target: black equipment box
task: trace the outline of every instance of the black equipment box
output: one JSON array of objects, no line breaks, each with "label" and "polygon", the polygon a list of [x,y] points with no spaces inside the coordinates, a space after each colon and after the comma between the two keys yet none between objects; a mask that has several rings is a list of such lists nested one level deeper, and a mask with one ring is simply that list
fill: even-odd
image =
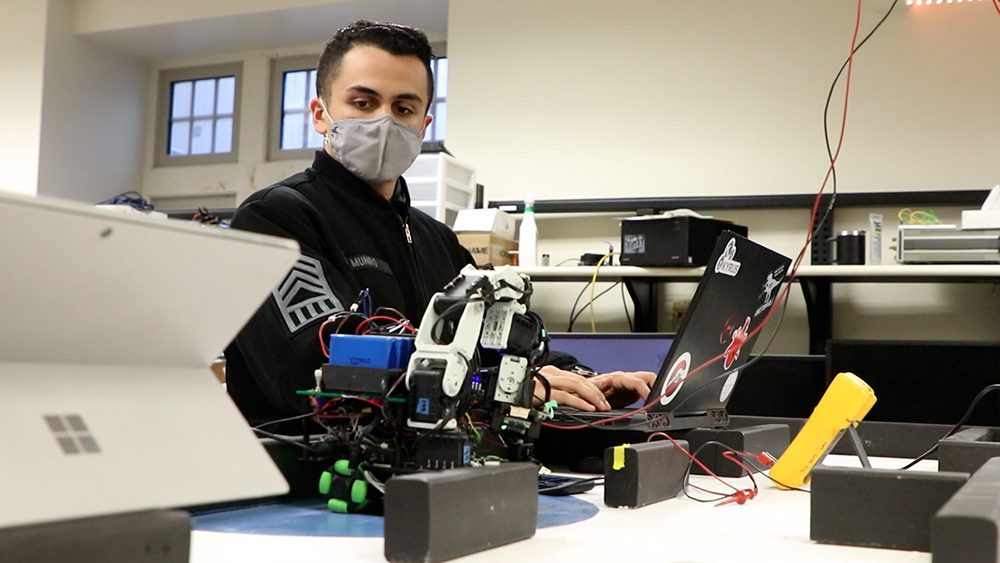
[{"label": "black equipment box", "polygon": [[731,231],[745,237],[749,234],[747,227],[716,219],[707,219],[690,216],[680,217],[660,217],[654,218],[640,217],[621,220],[621,254],[620,261],[621,265],[646,266],[705,266],[719,236],[724,231]]},{"label": "black equipment box", "polygon": [[384,555],[388,561],[430,563],[444,561],[532,537],[536,530],[538,510],[538,494],[537,467],[531,463],[504,463],[497,466],[451,469],[440,472],[424,472],[393,477],[386,481],[384,533]]}]

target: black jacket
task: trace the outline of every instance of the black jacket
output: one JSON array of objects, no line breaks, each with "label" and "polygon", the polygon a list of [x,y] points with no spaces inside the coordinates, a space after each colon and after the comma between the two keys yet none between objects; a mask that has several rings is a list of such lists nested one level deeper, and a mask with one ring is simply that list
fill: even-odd
[{"label": "black jacket", "polygon": [[320,323],[335,312],[350,307],[361,291],[368,288],[375,306],[393,307],[404,313],[415,326],[419,322],[431,296],[457,275],[461,267],[475,262],[450,229],[412,206],[405,181],[401,179],[390,203],[325,152],[318,152],[311,168],[251,195],[233,216],[231,227],[295,239],[301,245],[302,257],[282,284],[278,286],[226,350],[228,392],[251,424],[304,413],[308,402],[294,391],[315,387],[314,371],[324,362],[317,333]]}]

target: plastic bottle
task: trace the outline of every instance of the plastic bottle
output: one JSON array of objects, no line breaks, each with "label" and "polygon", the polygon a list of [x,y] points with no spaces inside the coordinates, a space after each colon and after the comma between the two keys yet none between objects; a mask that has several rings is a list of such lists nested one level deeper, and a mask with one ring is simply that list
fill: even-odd
[{"label": "plastic bottle", "polygon": [[538,228],[535,220],[534,203],[534,197],[530,195],[525,199],[524,206],[524,212],[519,229],[519,244],[518,253],[519,265],[523,267],[536,267],[538,262],[537,249]]}]

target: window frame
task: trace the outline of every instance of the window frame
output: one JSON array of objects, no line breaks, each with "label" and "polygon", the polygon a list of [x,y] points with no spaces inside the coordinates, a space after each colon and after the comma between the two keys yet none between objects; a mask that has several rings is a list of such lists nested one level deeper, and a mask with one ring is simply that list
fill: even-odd
[{"label": "window frame", "polygon": [[[156,123],[156,137],[154,151],[154,167],[187,166],[209,164],[231,163],[238,162],[241,100],[243,70],[243,61],[236,62],[180,68],[164,69],[159,70]],[[168,155],[168,140],[170,132],[171,87],[174,82],[195,81],[203,79],[227,77],[232,75],[235,79],[233,107],[232,142],[230,152],[192,155],[172,156]]]},{"label": "window frame", "polygon": [[[440,95],[441,90],[439,82],[439,61],[443,59],[447,61],[447,54],[436,55],[432,63],[432,69],[435,81],[434,98],[430,103],[427,111],[437,119],[437,113],[436,109],[439,103],[443,103],[447,104],[447,95],[443,96]],[[430,125],[429,130],[423,139],[423,143],[430,146],[442,144],[446,141],[444,137],[440,139],[435,138],[434,133],[439,124],[436,121]],[[449,64],[449,75],[450,73],[450,62]],[[447,122],[444,126],[447,127]]]},{"label": "window frame", "polygon": [[[283,117],[283,102],[284,74],[288,72],[312,70],[316,70],[320,54],[275,58],[271,60],[269,77],[270,91],[269,96],[267,138],[267,161],[302,160],[311,160],[316,151],[323,148],[309,148],[283,150],[280,148]],[[317,92],[313,92],[313,98]]]}]

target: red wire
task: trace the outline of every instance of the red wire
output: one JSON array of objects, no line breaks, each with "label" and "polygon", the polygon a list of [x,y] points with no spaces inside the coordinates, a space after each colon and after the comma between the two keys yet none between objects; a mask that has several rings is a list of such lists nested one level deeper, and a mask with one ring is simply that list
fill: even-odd
[{"label": "red wire", "polygon": [[[329,359],[330,355],[324,340],[323,332],[326,325],[337,320],[336,318],[329,318],[321,324],[318,330],[318,336],[321,349],[323,356]],[[338,320],[340,321],[335,330],[334,333],[339,333],[343,327],[347,319],[357,314],[352,312],[344,315]]]},{"label": "red wire", "polygon": [[409,331],[414,332],[415,328],[408,322],[404,319],[401,319],[385,315],[378,315],[369,317],[360,323],[355,330],[355,334],[361,334],[361,329],[368,324],[376,320],[382,320],[391,321],[396,324],[400,324]]},{"label": "red wire", "polygon": [[[709,475],[721,483],[731,488],[736,492],[741,490],[722,479],[687,450],[676,440],[668,434],[664,432],[654,432],[647,437],[647,442],[652,442],[655,438],[660,437],[668,439],[674,446],[694,463]],[[717,493],[710,491],[706,491],[714,494],[725,495],[722,493]]]},{"label": "red wire", "polygon": [[329,358],[329,353],[327,349],[326,344],[324,340],[324,330],[327,325],[332,322],[332,319],[326,319],[320,326],[318,330],[318,338],[322,352],[325,358]]},{"label": "red wire", "polygon": [[749,474],[755,471],[749,467],[741,460],[735,456],[740,455],[745,455],[749,456],[751,455],[744,452],[736,452],[725,450],[722,455],[731,461],[736,464]]},{"label": "red wire", "polygon": [[[740,489],[725,481],[712,471],[668,434],[663,432],[655,432],[650,435],[646,442],[650,442],[659,437],[663,437],[671,441],[675,447],[696,464],[708,475],[732,489],[733,493],[723,493],[698,486],[688,482],[687,486],[708,494],[716,495],[721,502],[715,505],[719,506],[734,502],[741,505],[756,496],[757,492],[756,482],[752,489]],[[750,475],[752,470],[740,461],[725,454],[733,452],[726,451],[723,455],[744,469]]]}]

